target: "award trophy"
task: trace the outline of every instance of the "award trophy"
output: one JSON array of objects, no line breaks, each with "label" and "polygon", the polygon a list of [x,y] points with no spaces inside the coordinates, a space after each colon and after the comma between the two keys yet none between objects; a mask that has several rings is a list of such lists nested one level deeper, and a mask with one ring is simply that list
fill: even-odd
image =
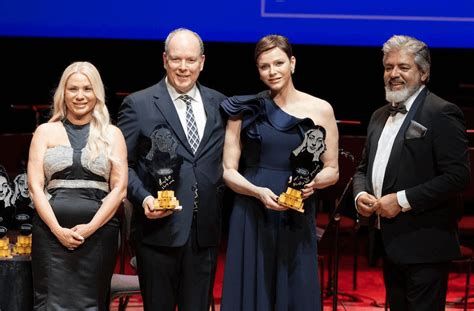
[{"label": "award trophy", "polygon": [[325,139],[326,133],[324,128],[320,126],[316,126],[305,133],[303,143],[290,153],[290,164],[292,168],[292,174],[288,183],[288,187],[286,192],[281,194],[278,198],[278,202],[279,204],[302,213],[304,213],[302,191],[305,185],[312,181],[322,168],[323,164],[319,157],[326,151]]},{"label": "award trophy", "polygon": [[170,129],[166,126],[161,126],[151,134],[151,147],[146,157],[147,161],[147,166],[151,175],[152,175],[156,184],[157,191],[157,197],[154,202],[154,206],[155,210],[169,210],[178,211],[182,209],[177,198],[175,197],[174,192],[178,182],[180,169],[183,159],[175,153],[178,145]]},{"label": "award trophy", "polygon": [[12,225],[13,219],[14,207],[11,203],[13,194],[10,184],[8,175],[4,167],[0,165],[0,258],[12,258],[10,246],[10,241],[8,236],[8,232]]},{"label": "award trophy", "polygon": [[20,228],[22,224],[31,224],[34,211],[31,200],[29,196],[28,188],[27,183],[27,176],[26,171],[17,175],[14,179],[13,186],[14,184],[14,194],[12,202],[15,208],[15,212],[13,218],[14,222],[12,227],[16,230],[21,230]]},{"label": "award trophy", "polygon": [[7,230],[11,230],[14,224],[14,217],[15,211],[14,200],[15,200],[14,196],[14,192],[11,186],[10,180],[8,175],[4,167],[0,165],[0,217],[2,218],[1,225],[7,228]]}]

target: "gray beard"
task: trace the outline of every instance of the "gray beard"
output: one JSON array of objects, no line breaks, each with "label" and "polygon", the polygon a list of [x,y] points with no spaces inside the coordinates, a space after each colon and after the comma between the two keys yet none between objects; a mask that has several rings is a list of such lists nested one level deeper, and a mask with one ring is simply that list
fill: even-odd
[{"label": "gray beard", "polygon": [[385,86],[385,93],[386,93],[385,97],[388,102],[393,103],[399,103],[404,102],[411,96],[419,89],[420,85],[418,85],[411,88],[405,87],[401,90],[393,91],[390,90],[389,87]]}]

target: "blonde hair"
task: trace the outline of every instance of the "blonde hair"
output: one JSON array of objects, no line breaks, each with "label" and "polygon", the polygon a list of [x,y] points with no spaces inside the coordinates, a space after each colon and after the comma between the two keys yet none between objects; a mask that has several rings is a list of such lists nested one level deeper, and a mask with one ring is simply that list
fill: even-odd
[{"label": "blonde hair", "polygon": [[85,75],[89,80],[97,100],[92,113],[92,118],[90,124],[90,131],[87,143],[86,149],[90,154],[91,161],[97,158],[100,154],[105,152],[105,156],[111,160],[111,138],[109,134],[110,117],[105,102],[105,91],[103,83],[97,68],[92,64],[88,62],[74,62],[65,69],[62,75],[53,97],[53,107],[52,116],[49,122],[64,121],[67,115],[67,107],[65,101],[65,91],[67,82],[71,75],[78,73]]}]

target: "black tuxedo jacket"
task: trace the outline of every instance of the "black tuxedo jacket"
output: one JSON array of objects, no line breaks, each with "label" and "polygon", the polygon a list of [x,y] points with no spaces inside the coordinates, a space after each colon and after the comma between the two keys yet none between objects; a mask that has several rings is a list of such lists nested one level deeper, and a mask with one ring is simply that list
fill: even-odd
[{"label": "black tuxedo jacket", "polygon": [[[459,193],[469,185],[470,173],[467,136],[462,112],[457,106],[442,99],[424,88],[417,97],[406,117],[396,137],[387,166],[382,189],[382,196],[404,190],[412,210],[400,213],[392,219],[381,218],[381,235],[385,253],[392,261],[399,263],[423,263],[449,261],[460,256],[460,251],[457,230],[457,214],[459,206]],[[354,177],[354,196],[363,191],[373,194],[372,179],[372,168],[380,136],[389,115],[389,104],[380,108],[373,113],[368,128],[366,143],[361,162]],[[375,223],[375,215],[371,216],[371,224]]]},{"label": "black tuxedo jacket", "polygon": [[[142,243],[151,245],[176,247],[184,245],[189,237],[192,221],[195,184],[198,188],[198,212],[196,221],[199,246],[216,246],[219,240],[220,232],[222,194],[224,186],[222,179],[222,153],[224,138],[225,122],[220,111],[219,105],[226,98],[223,94],[198,84],[206,113],[207,119],[203,136],[195,156],[188,142],[173,102],[167,90],[165,80],[163,78],[159,83],[148,88],[129,95],[124,100],[119,113],[118,124],[124,135],[128,150],[129,173],[128,198],[134,206],[136,238]],[[175,195],[183,207],[182,211],[173,213],[170,217],[152,220],[146,218],[142,206],[143,200],[150,195],[157,197],[156,184],[146,165],[146,157],[150,149],[149,141],[151,133],[160,126],[165,126],[169,128],[178,144],[176,152],[183,160],[180,170]]]}]

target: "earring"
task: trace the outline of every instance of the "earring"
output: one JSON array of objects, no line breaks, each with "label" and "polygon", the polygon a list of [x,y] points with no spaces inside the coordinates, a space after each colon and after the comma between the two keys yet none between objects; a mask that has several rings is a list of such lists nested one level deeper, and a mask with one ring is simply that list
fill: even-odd
[{"label": "earring", "polygon": [[295,69],[293,68],[291,68],[291,73],[294,74]]}]

